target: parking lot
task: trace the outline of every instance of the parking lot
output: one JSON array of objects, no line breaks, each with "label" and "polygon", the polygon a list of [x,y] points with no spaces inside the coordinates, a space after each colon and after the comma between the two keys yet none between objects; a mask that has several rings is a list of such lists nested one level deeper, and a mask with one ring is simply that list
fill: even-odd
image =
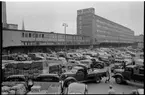
[{"label": "parking lot", "polygon": [[[135,85],[126,84],[120,83],[127,80],[128,80],[127,77],[131,79],[132,81],[133,77],[129,75],[128,74],[126,78],[125,75],[125,70],[127,70],[136,68],[135,75],[138,71],[138,77],[141,73],[140,79],[134,79],[142,82],[143,77],[141,77],[143,73],[142,71],[144,70],[143,66],[141,65],[143,61],[142,57],[132,57],[133,53],[132,54],[130,49],[125,50],[127,48],[123,48],[124,50],[119,49],[111,48],[103,48],[97,49],[97,48],[93,50],[87,49],[81,49],[73,51],[68,51],[67,53],[62,51],[60,52],[53,52],[52,54],[44,53],[37,53],[19,54],[3,55],[3,70],[4,75],[3,77],[5,82],[6,77],[13,75],[18,75],[19,77],[28,75],[35,82],[36,80],[42,82],[36,84],[42,87],[39,88],[47,88],[47,86],[45,82],[49,82],[49,84],[53,84],[54,80],[54,79],[51,78],[52,76],[58,80],[58,81],[55,82],[59,82],[59,79],[56,78],[58,77],[65,82],[65,80],[69,77],[74,77],[79,83],[79,81],[83,81],[86,83],[88,91],[89,94],[107,94],[109,89],[109,86],[112,85],[113,89],[114,89],[116,94],[125,93],[123,94],[128,94],[132,92],[132,90],[138,89],[142,89],[142,87],[139,87]],[[109,82],[105,83],[106,78],[109,76],[105,73],[110,72],[110,78],[111,78]],[[117,83],[115,79],[120,77],[124,78],[124,79]],[[42,76],[44,76],[40,81],[39,77],[38,79],[34,78],[42,74],[45,74]],[[114,68],[115,64],[119,64],[119,67],[115,67]],[[110,71],[114,66],[113,72]],[[111,76],[115,75],[118,77],[113,77]],[[116,75],[118,74],[122,76],[120,76]],[[136,60],[139,59],[141,60]]]}]

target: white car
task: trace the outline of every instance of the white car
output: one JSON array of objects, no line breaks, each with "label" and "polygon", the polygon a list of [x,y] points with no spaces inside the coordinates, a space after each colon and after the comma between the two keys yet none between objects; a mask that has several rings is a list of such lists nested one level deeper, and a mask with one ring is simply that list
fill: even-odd
[{"label": "white car", "polygon": [[69,84],[67,92],[67,94],[88,94],[88,89],[86,84],[82,83],[75,82],[70,84]]}]

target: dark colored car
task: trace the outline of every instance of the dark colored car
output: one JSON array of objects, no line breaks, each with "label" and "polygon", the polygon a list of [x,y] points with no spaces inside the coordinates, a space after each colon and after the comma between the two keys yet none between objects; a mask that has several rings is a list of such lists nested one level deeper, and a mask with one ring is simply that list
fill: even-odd
[{"label": "dark colored car", "polygon": [[120,84],[125,83],[136,82],[140,83],[140,86],[141,84],[144,88],[144,68],[142,67],[140,67],[136,65],[129,65],[127,66],[123,69],[115,69],[115,74],[111,77],[115,78],[116,82],[116,83]]},{"label": "dark colored car", "polygon": [[73,77],[78,81],[85,82],[89,81],[93,81],[97,82],[97,83],[101,81],[102,77],[106,76],[106,71],[94,70],[90,69],[92,68],[87,68],[86,66],[81,64],[82,65],[77,65],[73,67],[72,68],[69,72],[66,72],[61,75],[61,79],[63,80],[67,78],[68,77]]},{"label": "dark colored car", "polygon": [[105,63],[102,61],[97,60],[95,59],[91,59],[92,63],[91,66],[92,64],[92,68],[96,68],[101,69],[105,67]]},{"label": "dark colored car", "polygon": [[60,94],[61,92],[61,85],[59,76],[56,74],[41,74],[39,75],[33,79],[34,87],[37,86],[35,87],[40,87],[41,88],[39,92],[36,92],[34,88],[33,90],[33,86],[30,92],[27,94]]},{"label": "dark colored car", "polygon": [[43,55],[42,57],[40,53],[29,53],[28,56],[29,58],[30,56],[31,60],[43,60],[44,59]]}]

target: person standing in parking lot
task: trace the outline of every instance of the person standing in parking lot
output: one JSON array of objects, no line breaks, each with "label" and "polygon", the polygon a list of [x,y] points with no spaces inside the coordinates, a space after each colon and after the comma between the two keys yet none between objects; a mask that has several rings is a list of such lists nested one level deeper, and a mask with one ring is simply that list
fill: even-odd
[{"label": "person standing in parking lot", "polygon": [[108,66],[106,73],[106,79],[105,83],[109,82],[110,80],[110,76],[111,72],[110,74],[110,68]]}]

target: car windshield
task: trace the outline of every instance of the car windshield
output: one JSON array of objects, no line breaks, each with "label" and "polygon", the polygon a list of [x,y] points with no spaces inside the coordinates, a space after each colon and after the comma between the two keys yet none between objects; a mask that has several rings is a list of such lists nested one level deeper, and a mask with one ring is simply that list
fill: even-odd
[{"label": "car windshield", "polygon": [[17,81],[21,81],[21,82],[26,80],[24,78],[16,77],[11,77],[9,78],[8,78],[4,81],[13,81],[13,82]]},{"label": "car windshield", "polygon": [[88,65],[91,63],[87,61],[81,61],[81,64]]}]

